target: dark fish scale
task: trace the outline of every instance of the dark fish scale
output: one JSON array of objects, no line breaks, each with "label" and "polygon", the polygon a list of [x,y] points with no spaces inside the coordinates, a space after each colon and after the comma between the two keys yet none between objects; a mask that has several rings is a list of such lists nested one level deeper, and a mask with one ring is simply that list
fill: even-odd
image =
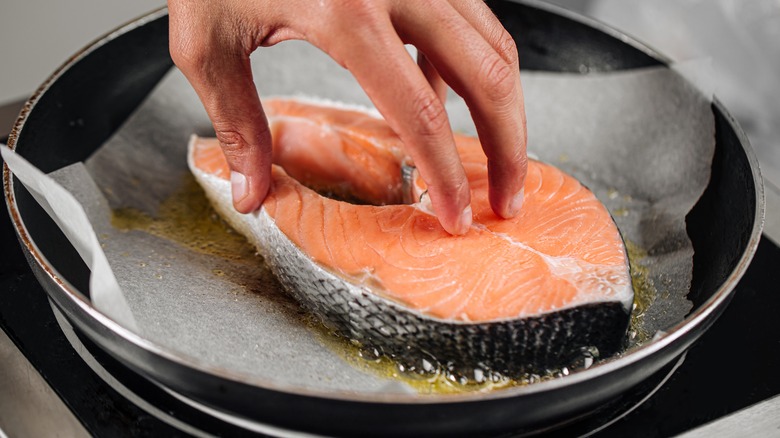
[{"label": "dark fish scale", "polygon": [[365,288],[349,283],[318,266],[295,246],[276,227],[269,227],[261,238],[261,248],[277,248],[273,251],[262,251],[266,260],[284,285],[302,305],[319,317],[325,325],[348,337],[359,340],[364,346],[393,354],[406,363],[416,364],[427,352],[442,364],[452,363],[459,369],[485,368],[507,374],[538,373],[568,365],[581,356],[584,349],[595,346],[603,357],[612,354],[621,347],[630,315],[620,302],[595,303],[528,318],[482,323],[466,323],[445,321],[425,316],[372,293]]},{"label": "dark fish scale", "polygon": [[[574,318],[569,320],[564,320],[561,327],[560,332],[560,336],[564,338],[564,339],[570,337],[574,334],[575,327],[574,324]],[[560,347],[556,350],[557,355],[563,354],[562,343],[559,343]]]}]

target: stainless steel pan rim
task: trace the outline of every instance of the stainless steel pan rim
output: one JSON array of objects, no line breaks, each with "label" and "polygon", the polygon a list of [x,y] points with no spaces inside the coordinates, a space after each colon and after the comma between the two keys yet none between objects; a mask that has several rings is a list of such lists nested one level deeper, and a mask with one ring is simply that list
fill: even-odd
[{"label": "stainless steel pan rim", "polygon": [[[717,98],[713,103],[727,118],[742,143],[744,151],[754,171],[752,176],[756,188],[755,197],[756,212],[749,243],[738,264],[725,281],[709,299],[684,320],[669,330],[667,334],[621,357],[612,358],[589,369],[580,371],[552,380],[525,386],[482,394],[420,396],[395,394],[358,394],[345,391],[328,391],[284,385],[201,363],[199,359],[171,351],[144,338],[124,328],[95,309],[82,293],[77,290],[51,265],[31,238],[17,208],[12,179],[8,168],[4,165],[4,191],[11,219],[22,242],[39,267],[59,286],[62,296],[91,318],[117,336],[141,349],[177,364],[228,380],[260,388],[308,397],[358,402],[397,404],[427,404],[472,402],[507,398],[550,391],[590,380],[616,371],[634,364],[665,349],[695,327],[706,322],[723,302],[727,300],[750,263],[760,240],[764,214],[764,200],[763,183],[755,154],[745,135]],[[72,57],[47,79],[26,104],[9,138],[9,146],[13,149],[28,116],[47,89],[67,70],[95,49],[121,35],[167,14],[167,9],[162,8],[117,29],[100,38]],[[517,3],[526,3],[543,10],[549,10],[607,33],[663,61],[667,59],[655,51],[597,22],[534,0],[523,2],[512,0]]]}]

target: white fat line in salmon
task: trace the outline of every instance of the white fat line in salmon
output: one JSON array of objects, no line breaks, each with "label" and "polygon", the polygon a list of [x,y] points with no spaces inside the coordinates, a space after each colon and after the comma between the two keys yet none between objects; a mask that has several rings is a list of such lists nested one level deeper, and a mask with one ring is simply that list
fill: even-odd
[{"label": "white fat line in salmon", "polygon": [[[580,293],[565,307],[573,307],[581,303],[591,302],[611,296],[622,302],[626,309],[630,308],[633,298],[633,290],[630,281],[626,281],[622,266],[598,264],[594,264],[570,257],[562,257],[550,255],[536,249],[522,242],[518,242],[508,235],[504,233],[493,232],[481,224],[473,224],[472,227],[491,233],[512,245],[528,251],[538,256],[544,261],[555,276],[571,283]],[[594,292],[601,291],[601,295]]]}]

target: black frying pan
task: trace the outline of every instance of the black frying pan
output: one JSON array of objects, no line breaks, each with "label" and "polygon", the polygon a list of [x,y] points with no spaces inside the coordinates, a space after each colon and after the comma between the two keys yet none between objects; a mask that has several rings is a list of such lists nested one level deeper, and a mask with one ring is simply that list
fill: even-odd
[{"label": "black frying pan", "polygon": [[[78,330],[120,361],[145,376],[203,404],[254,421],[282,429],[334,435],[489,435],[535,429],[590,411],[648,377],[686,350],[717,318],[730,300],[730,295],[754,253],[760,237],[763,214],[763,191],[756,160],[743,133],[717,100],[712,105],[716,128],[716,144],[711,181],[703,196],[686,220],[695,251],[692,289],[689,297],[695,305],[689,316],[664,336],[625,356],[555,380],[471,398],[453,397],[415,403],[355,399],[341,395],[329,396],[282,387],[271,382],[250,381],[229,372],[202,367],[120,327],[92,308],[87,295],[89,272],[74,249],[27,191],[4,169],[4,190],[10,213],[31,267],[54,303]],[[90,46],[70,60],[41,87],[24,108],[8,144],[46,173],[86,158],[116,130],[172,65],[167,48],[168,28],[166,11],[159,11],[126,26]],[[667,59],[603,26],[542,4],[490,1],[490,5],[517,41],[523,69],[567,72],[617,70],[666,65]]]}]

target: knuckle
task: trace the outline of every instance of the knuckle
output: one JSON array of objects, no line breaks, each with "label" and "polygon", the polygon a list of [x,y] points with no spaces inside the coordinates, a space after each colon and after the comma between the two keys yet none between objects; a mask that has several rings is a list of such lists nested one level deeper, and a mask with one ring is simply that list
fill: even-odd
[{"label": "knuckle", "polygon": [[224,154],[230,163],[234,159],[244,158],[252,154],[253,151],[262,150],[264,145],[270,144],[270,128],[265,124],[253,124],[254,128],[249,130],[242,130],[239,126],[234,123],[215,122],[214,125],[216,137],[222,147]]},{"label": "knuckle", "polygon": [[[172,23],[169,35],[169,51],[171,58],[178,68],[187,74],[200,76],[221,66],[224,62],[247,58],[265,36],[266,28],[253,29],[255,28],[242,29],[223,23],[220,27],[211,31],[203,31],[198,29],[195,23],[177,24]],[[176,20],[181,22],[181,17]]]},{"label": "knuckle", "polygon": [[342,26],[347,25],[346,27],[341,27],[341,29],[349,29],[353,30],[360,29],[370,29],[377,26],[380,16],[380,2],[369,0],[334,0],[326,3],[326,14],[334,25]]},{"label": "knuckle", "polygon": [[497,103],[506,103],[512,100],[516,91],[515,72],[515,67],[508,63],[501,57],[497,55],[491,55],[484,58],[479,70],[478,83],[488,99]]},{"label": "knuckle", "polygon": [[432,90],[426,89],[417,92],[412,100],[413,110],[417,123],[418,133],[425,136],[433,136],[437,135],[447,128],[448,122],[444,106]]},{"label": "knuckle", "polygon": [[377,9],[377,2],[368,0],[346,0],[342,1],[342,5],[345,10],[350,13],[357,14],[357,18],[369,18],[374,16]]},{"label": "knuckle", "polygon": [[230,158],[244,155],[249,149],[249,144],[241,133],[234,127],[215,127],[216,137],[220,143],[227,158],[230,159]]},{"label": "knuckle", "polygon": [[186,70],[196,66],[207,56],[209,47],[206,41],[205,34],[197,31],[197,22],[199,21],[197,17],[193,17],[194,13],[190,5],[185,2],[175,1],[169,2],[169,52],[174,63],[182,70]]},{"label": "knuckle", "polygon": [[196,70],[198,66],[202,65],[207,61],[209,54],[209,48],[201,39],[186,32],[172,32],[169,44],[169,51],[172,59],[176,66],[183,71],[189,71]]}]

